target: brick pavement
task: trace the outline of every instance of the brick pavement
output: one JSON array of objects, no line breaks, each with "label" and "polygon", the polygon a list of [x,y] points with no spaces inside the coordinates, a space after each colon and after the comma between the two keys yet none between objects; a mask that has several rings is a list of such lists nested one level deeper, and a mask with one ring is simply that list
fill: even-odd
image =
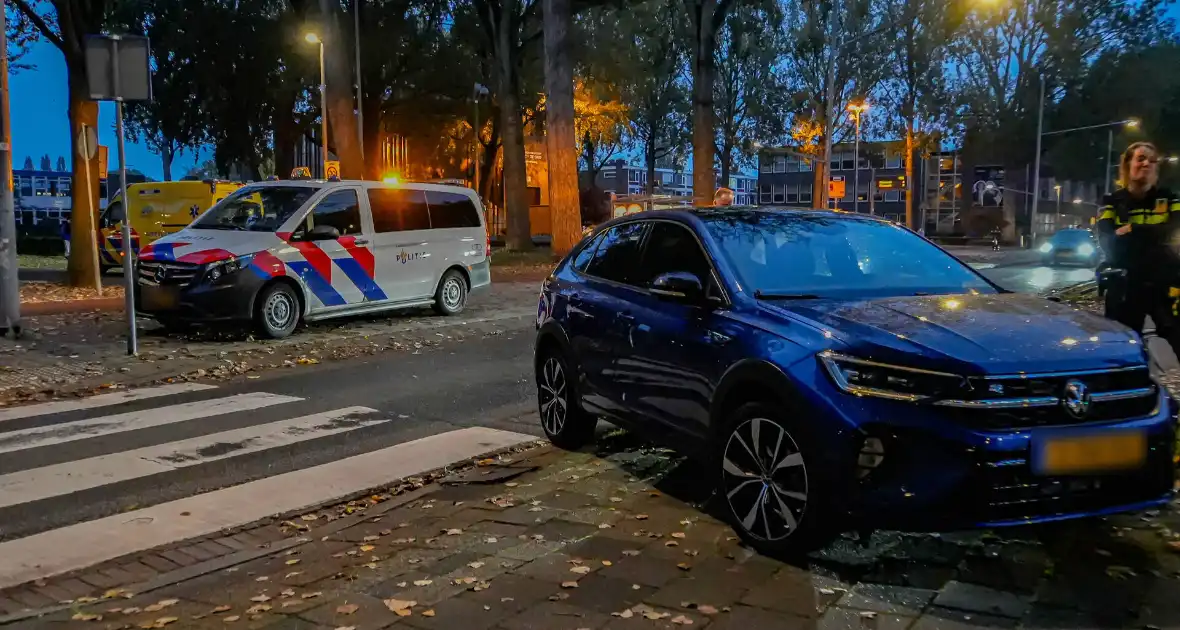
[{"label": "brick pavement", "polygon": [[64,611],[14,622],[10,627],[147,628],[459,628],[466,630],[547,630],[673,628],[764,630],[812,628],[943,630],[982,628],[1180,628],[1180,557],[1171,548],[1180,533],[1180,517],[1171,511],[1020,530],[929,535],[875,534],[866,546],[847,538],[804,561],[789,563],[764,557],[743,546],[714,512],[715,501],[701,494],[700,468],[615,433],[594,453],[564,453],[546,448],[525,457],[521,475],[497,479],[502,469],[478,469],[464,478],[484,483],[430,486],[357,517],[339,518],[340,510],[252,530],[246,540],[219,540],[222,546],[263,544],[249,538],[269,532],[280,540],[260,557],[241,557],[234,566],[202,564],[195,544],[179,548],[175,564],[189,562],[184,581],[157,580],[152,592],[108,591],[109,598],[91,603],[78,595],[125,587],[129,575],[155,570],[140,563],[50,583],[19,594],[0,594],[0,605],[43,606],[61,599],[75,600]]}]

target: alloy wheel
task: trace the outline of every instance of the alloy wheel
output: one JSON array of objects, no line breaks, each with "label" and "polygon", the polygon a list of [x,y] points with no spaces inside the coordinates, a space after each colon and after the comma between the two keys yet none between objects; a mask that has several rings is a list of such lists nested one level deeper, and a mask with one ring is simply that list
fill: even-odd
[{"label": "alloy wheel", "polygon": [[544,428],[551,436],[560,434],[566,423],[568,411],[567,406],[567,385],[566,375],[561,361],[555,357],[549,357],[543,365],[538,385],[538,391],[541,415]]},{"label": "alloy wheel", "polygon": [[756,417],[742,422],[730,433],[722,455],[722,489],[731,510],[744,531],[756,539],[771,542],[785,539],[798,529],[806,511],[808,486],[807,472],[803,456],[796,442],[785,428],[772,420]]}]

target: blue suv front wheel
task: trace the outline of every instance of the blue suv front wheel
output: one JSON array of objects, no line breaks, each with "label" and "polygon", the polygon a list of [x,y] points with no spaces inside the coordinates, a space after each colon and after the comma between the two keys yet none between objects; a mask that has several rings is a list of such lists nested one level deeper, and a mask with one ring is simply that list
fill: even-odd
[{"label": "blue suv front wheel", "polygon": [[781,404],[750,402],[737,407],[726,419],[725,428],[718,437],[716,464],[720,470],[719,496],[734,527],[751,546],[769,554],[776,555],[809,551],[830,541],[837,531],[829,516],[832,496],[824,497],[830,476],[822,470],[823,458],[811,448],[807,433],[785,413]]}]

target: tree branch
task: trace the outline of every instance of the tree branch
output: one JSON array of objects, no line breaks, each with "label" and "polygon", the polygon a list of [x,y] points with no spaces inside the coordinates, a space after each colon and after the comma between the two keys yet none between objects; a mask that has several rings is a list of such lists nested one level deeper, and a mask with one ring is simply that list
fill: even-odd
[{"label": "tree branch", "polygon": [[66,52],[64,43],[62,39],[59,35],[54,33],[45,20],[38,14],[23,0],[9,0],[15,5],[18,10],[28,18],[47,40],[64,53]]}]

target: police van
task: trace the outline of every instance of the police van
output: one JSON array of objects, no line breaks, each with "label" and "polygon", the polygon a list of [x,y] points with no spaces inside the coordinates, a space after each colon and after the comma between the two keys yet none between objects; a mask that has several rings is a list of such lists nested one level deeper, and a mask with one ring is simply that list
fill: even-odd
[{"label": "police van", "polygon": [[255,183],[241,187],[200,215],[184,229],[145,245],[140,251],[136,273],[136,308],[168,327],[196,321],[251,321],[263,337],[284,338],[301,322],[430,305],[442,315],[456,315],[465,308],[470,291],[490,286],[490,241],[485,226],[483,208],[476,194],[466,187],[412,182],[333,181],[305,180]]}]

